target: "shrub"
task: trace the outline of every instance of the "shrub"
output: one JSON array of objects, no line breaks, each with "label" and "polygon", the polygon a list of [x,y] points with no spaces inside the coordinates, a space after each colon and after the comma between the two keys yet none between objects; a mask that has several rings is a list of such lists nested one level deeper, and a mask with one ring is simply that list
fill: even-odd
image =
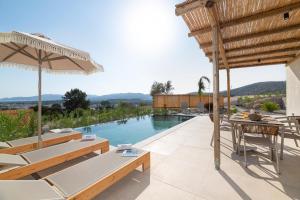
[{"label": "shrub", "polygon": [[231,113],[233,114],[237,113],[237,109],[234,105],[231,109]]},{"label": "shrub", "polygon": [[166,109],[154,109],[153,114],[156,115],[167,115],[168,114],[168,110]]},{"label": "shrub", "polygon": [[24,137],[32,136],[34,133],[37,127],[36,120],[34,113],[26,113],[26,111],[17,111],[16,114],[12,115],[7,114],[3,113],[0,112],[0,141],[4,141],[11,140]]},{"label": "shrub", "polygon": [[272,112],[276,110],[279,110],[280,108],[278,104],[270,101],[267,101],[263,103],[261,107],[261,109],[268,112]]}]

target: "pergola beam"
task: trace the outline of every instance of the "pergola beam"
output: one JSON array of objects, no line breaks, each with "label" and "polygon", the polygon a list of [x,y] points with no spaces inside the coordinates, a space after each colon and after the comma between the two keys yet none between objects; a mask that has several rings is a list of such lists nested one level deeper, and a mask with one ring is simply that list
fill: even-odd
[{"label": "pergola beam", "polygon": [[209,17],[210,24],[213,26],[216,26],[217,32],[218,30],[219,45],[219,49],[222,60],[225,65],[226,67],[227,65],[227,95],[228,117],[230,114],[230,104],[231,100],[230,89],[230,70],[226,56],[223,40],[219,23],[219,21],[216,8],[217,7],[213,6],[212,7],[208,9]]},{"label": "pergola beam", "polygon": [[[300,42],[300,37],[295,37],[291,38],[285,39],[275,41],[271,41],[259,43],[252,45],[254,44],[248,45],[244,45],[239,47],[233,48],[229,48],[224,51],[227,53],[229,53],[238,52],[242,50],[249,50],[257,48],[268,47],[278,45],[282,45],[289,44],[293,43]],[[208,52],[205,54],[209,55],[212,55],[212,52]],[[210,46],[205,46],[208,47]]]},{"label": "pergola beam", "polygon": [[223,42],[223,40],[219,26],[218,18],[217,16],[217,12],[215,6],[212,6],[214,7],[208,9],[209,14],[210,22],[213,26],[216,26],[217,30],[219,34],[218,33],[219,45],[219,49],[220,53],[223,63],[225,63],[225,65],[228,65],[227,59],[226,57],[225,50]]},{"label": "pergola beam", "polygon": [[[239,55],[229,56],[227,57],[228,61],[229,62],[236,59],[244,59],[248,57],[261,56],[265,56],[272,57],[267,55],[270,55],[268,54],[283,53],[292,52],[296,52],[300,50],[300,46],[295,46],[297,47],[292,47],[279,49],[263,51],[252,53],[245,54]],[[264,57],[260,58],[263,59],[263,58]]]},{"label": "pergola beam", "polygon": [[[297,56],[295,55],[297,54],[288,54],[290,55],[285,55],[269,57],[261,58],[244,59],[241,61],[233,61],[228,63],[229,66],[239,65],[245,63],[258,62],[258,64],[259,64],[265,61],[271,61],[277,59],[292,59]],[[219,64],[222,66],[227,66],[222,63]]]},{"label": "pergola beam", "polygon": [[[278,53],[279,54],[297,54],[298,51],[300,51],[300,46],[294,46],[296,47],[291,47],[278,49],[263,51],[259,51],[259,52],[243,54],[239,55],[227,56],[227,61],[230,62],[234,61],[237,59],[250,59],[254,57],[262,59],[266,57],[271,58],[273,53],[274,54]],[[206,54],[207,57],[211,57],[213,55],[209,54]],[[219,57],[219,60],[221,60],[223,59]],[[212,62],[211,58],[210,61],[211,62]],[[275,56],[273,56],[273,57],[277,57]]]},{"label": "pergola beam", "polygon": [[[283,6],[278,8],[271,9],[267,11],[263,11],[258,13],[249,15],[244,17],[231,20],[220,24],[220,27],[221,29],[227,27],[233,26],[252,21],[257,20],[268,17],[272,16],[289,11],[295,10],[300,8],[300,2],[297,2],[292,4]],[[189,36],[190,37],[205,33],[211,31],[211,27],[209,26],[192,32],[188,34]]]},{"label": "pergola beam", "polygon": [[[241,68],[252,67],[263,66],[272,65],[285,64],[289,62],[285,60],[280,61],[268,62],[256,64],[250,64],[240,65],[230,66],[231,69]],[[223,66],[221,66],[220,69],[227,69]]]},{"label": "pergola beam", "polygon": [[[224,39],[223,41],[226,45],[226,43],[237,42],[243,40],[251,39],[259,37],[262,37],[273,34],[284,33],[289,31],[296,30],[300,29],[300,24],[295,24],[293,25],[292,25],[284,27],[279,27],[272,29],[262,31],[254,33],[247,33],[249,34],[240,35]],[[201,47],[204,48],[204,46],[209,46],[213,43],[211,42],[206,42],[201,44]]]},{"label": "pergola beam", "polygon": [[177,4],[176,7],[175,12],[176,16],[184,15],[185,14],[191,11],[200,7],[205,7],[207,3],[210,0],[193,0],[195,1],[186,2],[180,3],[182,4]]}]

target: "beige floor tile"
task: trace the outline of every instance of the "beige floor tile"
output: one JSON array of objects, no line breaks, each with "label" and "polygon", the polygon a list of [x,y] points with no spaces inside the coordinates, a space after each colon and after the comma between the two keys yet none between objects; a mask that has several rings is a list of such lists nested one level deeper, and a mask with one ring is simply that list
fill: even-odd
[{"label": "beige floor tile", "polygon": [[95,200],[130,200],[134,199],[141,200],[194,200],[200,197],[196,197],[196,196],[177,188],[170,185],[162,182],[153,177],[149,176],[149,174],[145,175],[146,174],[137,174],[140,172],[134,172],[118,183],[112,187],[107,190],[103,193],[95,198]]},{"label": "beige floor tile", "polygon": [[96,200],[132,200],[136,199],[141,200],[204,200],[225,199],[231,200],[240,199],[254,199],[263,200],[270,199],[274,200],[279,199],[300,199],[300,147],[296,147],[293,140],[285,140],[284,160],[280,164],[282,174],[278,177],[274,166],[274,162],[269,161],[267,150],[260,147],[258,147],[259,154],[248,154],[248,168],[244,168],[244,157],[238,155],[232,151],[232,137],[230,131],[221,131],[221,170],[217,171],[214,167],[213,148],[209,145],[213,128],[212,123],[207,116],[201,116],[193,119],[182,126],[173,129],[167,134],[147,144],[144,149],[151,151],[151,169],[143,173],[137,170],[132,173],[97,197]]}]

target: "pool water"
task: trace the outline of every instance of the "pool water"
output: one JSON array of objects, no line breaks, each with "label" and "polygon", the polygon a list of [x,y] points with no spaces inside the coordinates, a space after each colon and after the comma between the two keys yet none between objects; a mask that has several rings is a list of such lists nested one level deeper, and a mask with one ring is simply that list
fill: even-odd
[{"label": "pool water", "polygon": [[108,139],[111,145],[116,146],[119,144],[123,144],[127,143],[134,144],[145,139],[163,131],[192,118],[187,116],[156,116],[145,116],[136,118],[132,118],[125,120],[93,125],[91,126],[78,128],[76,129],[84,134],[95,134],[99,137]]}]

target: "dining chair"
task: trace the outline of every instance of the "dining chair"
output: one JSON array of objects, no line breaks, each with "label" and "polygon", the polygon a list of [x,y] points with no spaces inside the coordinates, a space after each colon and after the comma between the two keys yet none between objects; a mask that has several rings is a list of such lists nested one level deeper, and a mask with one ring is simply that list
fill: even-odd
[{"label": "dining chair", "polygon": [[283,159],[284,141],[285,138],[292,139],[294,140],[296,147],[299,147],[298,141],[300,141],[300,128],[299,121],[300,117],[296,116],[284,116],[280,117],[276,117],[276,120],[280,121],[283,124],[281,134],[280,133],[281,139],[281,146],[280,157],[281,161]]},{"label": "dining chair", "polygon": [[241,140],[243,140],[244,164],[247,169],[247,154],[246,145],[249,144],[253,144],[258,145],[269,148],[270,150],[270,160],[273,160],[273,150],[275,150],[276,164],[276,169],[278,174],[280,174],[279,162],[278,149],[278,144],[279,126],[277,126],[266,124],[258,124],[260,125],[249,123],[250,124],[246,123],[247,124],[241,124],[239,127],[238,144],[237,149],[240,155],[241,145]]}]

